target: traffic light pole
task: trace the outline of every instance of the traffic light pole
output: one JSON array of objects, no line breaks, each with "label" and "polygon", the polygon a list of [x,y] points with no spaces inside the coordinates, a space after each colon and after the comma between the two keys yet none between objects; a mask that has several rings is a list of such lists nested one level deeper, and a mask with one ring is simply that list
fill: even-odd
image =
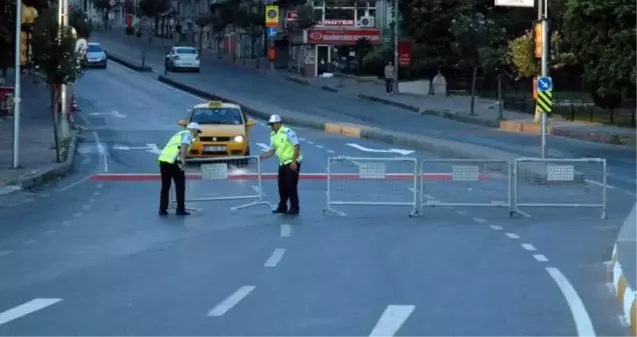
[{"label": "traffic light pole", "polygon": [[399,50],[398,52],[399,44],[399,0],[394,0],[394,33],[393,31],[394,39],[393,43],[394,45],[394,64],[395,74],[394,72],[395,78],[393,79],[394,89],[394,93],[397,94],[399,93]]},{"label": "traffic light pole", "polygon": [[21,110],[20,112],[21,96],[21,37],[22,15],[22,1],[16,1],[16,9],[15,48],[15,64],[14,68],[15,72],[14,90],[14,94],[13,98],[14,102],[13,147],[12,167],[15,169],[19,168],[19,147],[20,139],[19,135],[20,127],[20,118]]},{"label": "traffic light pole", "polygon": [[[542,34],[542,47],[541,70],[541,76],[545,77],[549,76],[548,71],[549,46],[548,17],[548,0],[539,0],[538,12],[538,16],[541,20]],[[542,112],[541,119],[541,157],[544,158],[546,157],[547,129],[547,112]]]}]

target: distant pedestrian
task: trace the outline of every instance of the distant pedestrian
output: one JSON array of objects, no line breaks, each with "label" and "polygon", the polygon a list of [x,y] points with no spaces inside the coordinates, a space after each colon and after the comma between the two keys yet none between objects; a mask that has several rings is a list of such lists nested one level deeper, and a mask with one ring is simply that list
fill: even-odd
[{"label": "distant pedestrian", "polygon": [[386,94],[389,95],[393,94],[394,92],[395,69],[395,68],[392,61],[389,61],[385,67],[384,69],[384,73],[386,88]]},{"label": "distant pedestrian", "polygon": [[[260,159],[266,159],[276,154],[279,160],[278,179],[278,185],[280,200],[278,207],[272,213],[285,213],[293,215],[297,215],[300,210],[298,192],[298,183],[301,164],[303,157],[300,153],[300,144],[295,132],[287,127],[282,125],[281,117],[277,115],[272,115],[268,122],[272,130],[271,134],[270,149],[268,152],[260,156]],[[287,205],[288,199],[290,202],[290,208],[288,209]]]},{"label": "distant pedestrian", "polygon": [[180,131],[170,138],[170,139],[163,149],[158,159],[160,165],[161,183],[160,202],[159,215],[163,216],[168,214],[167,211],[169,200],[169,194],[172,180],[175,184],[177,208],[176,215],[189,215],[185,207],[185,173],[186,157],[197,134],[201,133],[201,128],[198,123],[191,122],[186,126],[187,130]]}]

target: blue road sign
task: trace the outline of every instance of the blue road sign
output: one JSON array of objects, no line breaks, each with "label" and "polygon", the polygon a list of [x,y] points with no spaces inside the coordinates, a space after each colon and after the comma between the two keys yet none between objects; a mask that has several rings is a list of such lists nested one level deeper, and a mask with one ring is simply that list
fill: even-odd
[{"label": "blue road sign", "polygon": [[551,91],[552,91],[553,84],[552,81],[551,77],[540,77],[537,82],[537,90],[542,92]]},{"label": "blue road sign", "polygon": [[273,27],[268,27],[267,29],[267,33],[269,37],[275,37],[277,34],[277,28]]}]

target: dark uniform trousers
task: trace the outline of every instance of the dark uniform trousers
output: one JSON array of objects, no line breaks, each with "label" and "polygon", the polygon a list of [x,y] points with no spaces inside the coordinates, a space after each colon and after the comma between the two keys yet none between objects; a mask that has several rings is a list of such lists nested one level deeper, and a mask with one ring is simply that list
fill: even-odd
[{"label": "dark uniform trousers", "polygon": [[177,212],[185,211],[185,173],[179,166],[177,162],[171,163],[160,161],[161,188],[160,199],[160,211],[166,211],[169,203],[169,195],[171,184],[171,180],[174,180],[176,190]]},{"label": "dark uniform trousers", "polygon": [[290,164],[280,165],[278,172],[278,187],[280,199],[280,203],[277,210],[283,211],[287,210],[287,202],[290,201],[290,210],[299,210],[298,183],[301,166],[301,163],[297,163],[297,169],[295,171],[290,168]]}]

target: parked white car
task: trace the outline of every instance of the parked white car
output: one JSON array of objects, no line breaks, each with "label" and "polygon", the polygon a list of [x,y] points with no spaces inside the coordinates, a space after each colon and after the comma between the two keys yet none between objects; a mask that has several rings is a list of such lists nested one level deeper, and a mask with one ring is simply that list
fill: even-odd
[{"label": "parked white car", "polygon": [[165,62],[166,69],[171,71],[175,71],[180,69],[193,70],[199,73],[200,69],[200,58],[197,49],[193,47],[181,46],[175,46],[177,47],[172,47],[171,51],[166,55]]},{"label": "parked white car", "polygon": [[107,55],[105,50],[101,47],[99,43],[93,42],[88,43],[87,53],[86,55],[88,63],[88,66],[92,67],[96,67],[107,68]]}]

